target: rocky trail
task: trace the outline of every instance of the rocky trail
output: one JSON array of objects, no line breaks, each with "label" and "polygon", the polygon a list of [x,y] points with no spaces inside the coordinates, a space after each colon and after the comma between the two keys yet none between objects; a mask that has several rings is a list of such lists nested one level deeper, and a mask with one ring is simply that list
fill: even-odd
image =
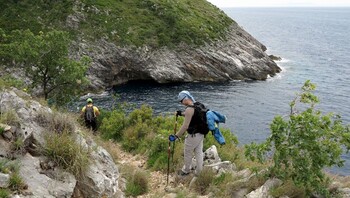
[{"label": "rocky trail", "polygon": [[[118,164],[119,164],[123,166],[132,166],[134,170],[141,169],[149,173],[149,192],[146,194],[137,197],[143,198],[147,198],[154,197],[157,195],[161,195],[166,193],[165,190],[166,186],[167,174],[165,174],[160,171],[153,171],[149,172],[146,168],[146,159],[144,156],[138,155],[133,155],[127,152],[123,151],[123,150],[120,145],[116,144],[115,144],[117,148],[118,152],[117,159],[118,157]],[[174,179],[170,173],[169,178],[169,185],[174,182]]]}]

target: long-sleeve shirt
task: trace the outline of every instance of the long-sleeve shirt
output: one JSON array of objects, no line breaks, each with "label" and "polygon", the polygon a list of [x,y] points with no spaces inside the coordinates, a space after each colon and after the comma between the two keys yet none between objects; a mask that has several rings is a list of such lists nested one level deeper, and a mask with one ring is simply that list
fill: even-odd
[{"label": "long-sleeve shirt", "polygon": [[185,119],[181,127],[177,133],[175,134],[179,137],[183,135],[185,131],[187,131],[188,128],[192,118],[194,114],[194,108],[192,107],[187,107],[184,113]]}]

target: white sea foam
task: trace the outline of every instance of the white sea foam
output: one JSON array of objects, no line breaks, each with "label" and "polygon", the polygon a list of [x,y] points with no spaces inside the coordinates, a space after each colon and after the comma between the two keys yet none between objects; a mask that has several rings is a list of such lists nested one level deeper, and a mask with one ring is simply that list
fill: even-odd
[{"label": "white sea foam", "polygon": [[281,72],[275,74],[275,76],[271,77],[269,74],[268,76],[266,80],[266,81],[271,82],[275,81],[276,80],[282,79],[284,75],[287,71],[286,67],[285,67],[280,64],[276,64],[281,68]]},{"label": "white sea foam", "polygon": [[282,59],[278,61],[274,61],[277,63],[286,63],[291,61],[288,59],[282,58]]}]

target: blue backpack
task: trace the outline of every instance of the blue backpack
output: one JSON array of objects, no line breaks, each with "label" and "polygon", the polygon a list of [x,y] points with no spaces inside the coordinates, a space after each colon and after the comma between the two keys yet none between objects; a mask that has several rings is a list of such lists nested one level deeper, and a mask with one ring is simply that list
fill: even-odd
[{"label": "blue backpack", "polygon": [[197,119],[201,120],[200,121],[199,123],[200,133],[206,136],[211,130],[212,134],[216,140],[220,145],[224,145],[225,144],[225,140],[221,132],[220,132],[218,124],[221,123],[225,123],[226,121],[226,116],[223,115],[218,112],[214,111],[212,111],[206,108],[205,105],[199,102],[195,102],[193,106],[195,110],[195,115],[199,117]]}]

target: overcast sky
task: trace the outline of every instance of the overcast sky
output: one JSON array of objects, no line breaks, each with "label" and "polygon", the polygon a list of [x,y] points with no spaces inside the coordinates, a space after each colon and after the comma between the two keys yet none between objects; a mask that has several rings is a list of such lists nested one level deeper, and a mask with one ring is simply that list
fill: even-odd
[{"label": "overcast sky", "polygon": [[342,7],[349,7],[350,5],[350,0],[207,0],[218,7],[289,7],[299,7],[303,6],[324,7],[335,7],[333,6]]}]

